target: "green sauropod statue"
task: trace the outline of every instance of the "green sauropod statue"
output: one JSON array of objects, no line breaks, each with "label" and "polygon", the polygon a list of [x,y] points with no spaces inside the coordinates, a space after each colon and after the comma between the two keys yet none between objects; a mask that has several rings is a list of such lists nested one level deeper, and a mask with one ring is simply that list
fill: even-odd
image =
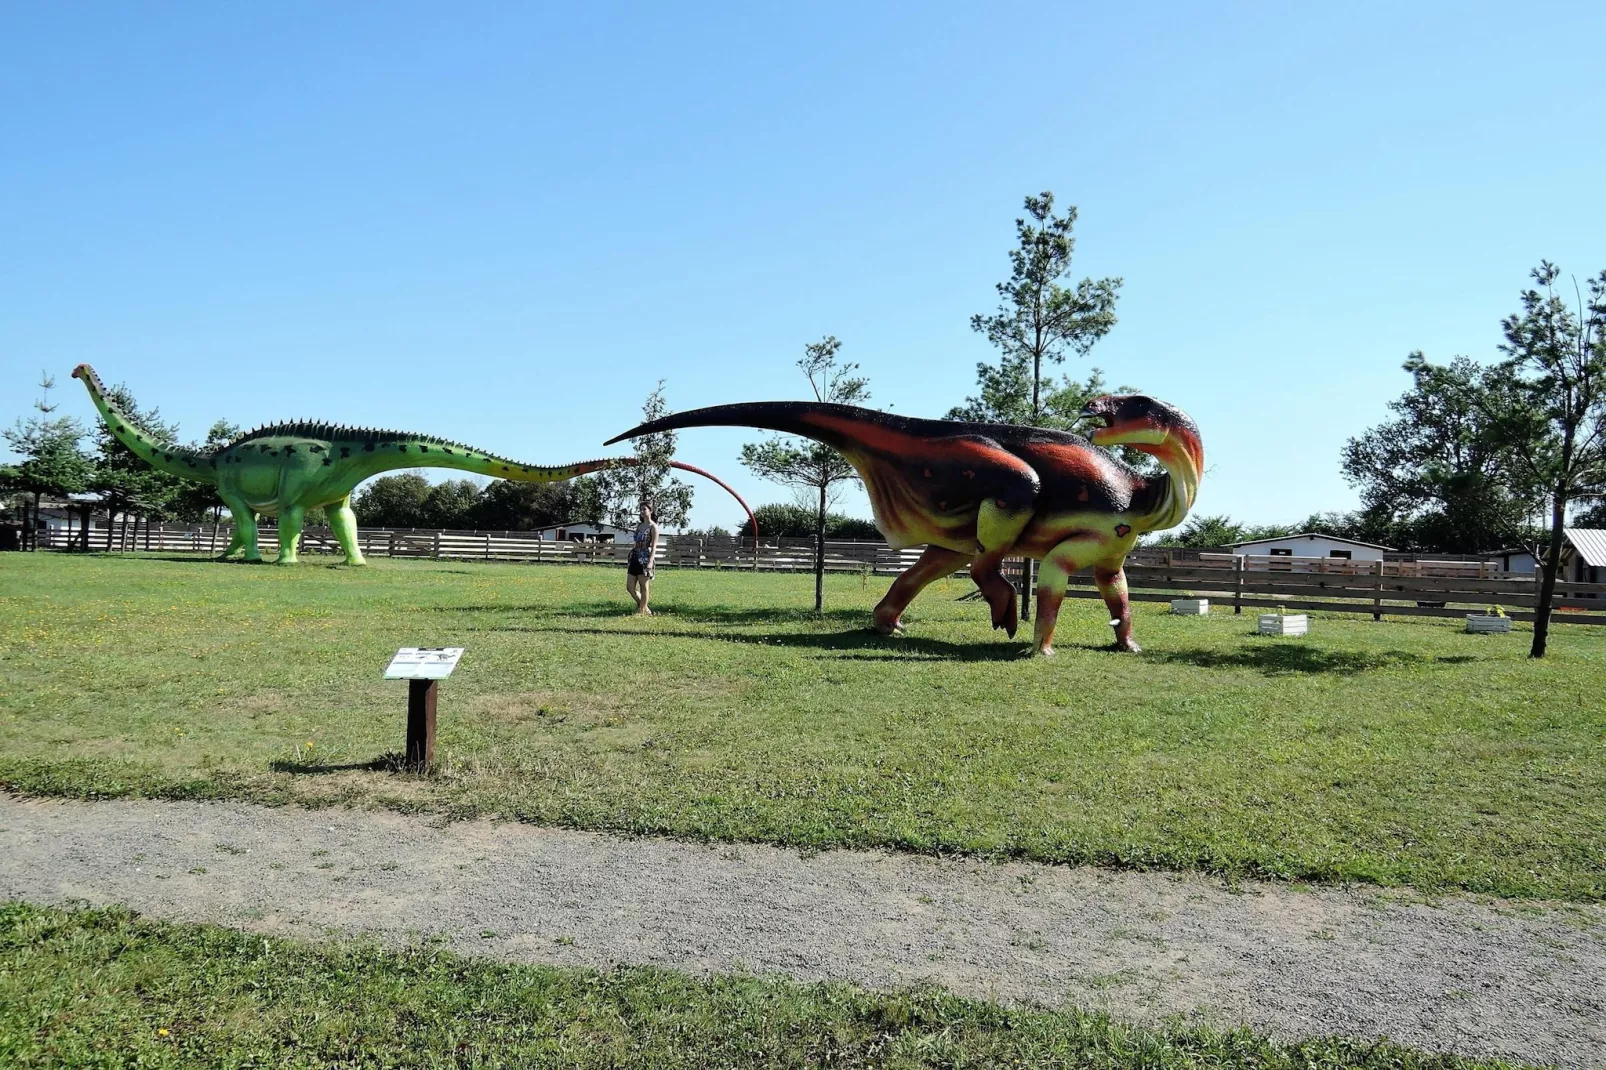
[{"label": "green sauropod statue", "polygon": [[[256,515],[278,516],[279,564],[294,564],[306,510],[323,507],[348,564],[363,565],[350,494],[364,480],[387,471],[423,467],[449,468],[519,482],[559,482],[607,468],[636,465],[636,458],[607,458],[554,467],[524,464],[454,441],[406,432],[339,426],[321,422],[297,421],[257,427],[214,452],[192,450],[156,440],[120,409],[89,365],[80,363],[71,375],[83,381],[109,431],[143,460],[166,473],[215,485],[235,524],[232,539],[222,558],[242,552],[245,561],[259,561]],[[674,460],[671,466],[709,478],[734,496],[751,518],[752,512],[732,488],[704,470]]]}]

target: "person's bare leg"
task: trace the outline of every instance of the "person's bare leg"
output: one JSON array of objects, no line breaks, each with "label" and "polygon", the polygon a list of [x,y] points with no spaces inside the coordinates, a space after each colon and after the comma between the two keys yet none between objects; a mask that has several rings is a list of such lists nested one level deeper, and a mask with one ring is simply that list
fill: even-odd
[{"label": "person's bare leg", "polygon": [[650,578],[643,574],[638,580],[639,599],[638,604],[638,615],[653,615],[649,606],[650,588]]}]

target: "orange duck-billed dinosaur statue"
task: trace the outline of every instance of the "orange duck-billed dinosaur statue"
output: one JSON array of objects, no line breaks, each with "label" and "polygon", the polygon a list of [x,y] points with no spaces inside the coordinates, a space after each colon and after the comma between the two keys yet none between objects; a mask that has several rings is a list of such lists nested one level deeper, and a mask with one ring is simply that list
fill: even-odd
[{"label": "orange duck-billed dinosaur statue", "polygon": [[[1090,401],[1082,415],[1096,423],[1090,440],[1074,433],[1033,427],[919,419],[849,406],[811,402],[758,402],[711,407],[679,413],[641,425],[610,440],[609,444],[648,433],[698,426],[731,425],[762,428],[809,437],[838,449],[865,481],[877,526],[893,547],[927,546],[917,563],[900,575],[874,611],[874,626],[887,633],[901,630],[901,614],[923,587],[969,562],[971,575],[991,607],[993,624],[1014,636],[1018,621],[1015,589],[999,572],[1005,557],[1022,556],[1042,561],[1033,651],[1048,655],[1068,576],[1088,566],[1111,614],[1117,650],[1135,651],[1123,559],[1141,534],[1179,525],[1194,502],[1204,462],[1198,428],[1183,411],[1143,395],[1106,395]],[[1101,447],[1127,446],[1155,457],[1166,471],[1156,476],[1143,475]]]}]

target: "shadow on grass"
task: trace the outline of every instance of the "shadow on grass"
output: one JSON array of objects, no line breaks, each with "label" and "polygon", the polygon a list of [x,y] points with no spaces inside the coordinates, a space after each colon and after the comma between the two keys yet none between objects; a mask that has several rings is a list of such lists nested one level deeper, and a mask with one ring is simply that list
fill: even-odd
[{"label": "shadow on grass", "polygon": [[291,761],[282,759],[270,761],[269,769],[274,772],[296,775],[325,775],[343,772],[361,771],[374,772],[394,772],[403,770],[404,756],[398,753],[388,753],[370,761],[332,764],[328,763]]},{"label": "shadow on grass", "polygon": [[1017,660],[1024,656],[1025,649],[1019,641],[953,643],[942,640],[909,636],[887,637],[867,627],[827,633],[788,633],[777,635],[756,635],[738,632],[707,632],[655,627],[649,634],[608,629],[548,627],[537,629],[512,628],[494,629],[501,631],[530,631],[617,637],[641,634],[779,648],[812,649],[844,653],[836,655],[843,660],[870,660],[883,661],[906,660],[997,661]]},{"label": "shadow on grass", "polygon": [[1330,650],[1304,643],[1282,643],[1251,641],[1233,649],[1196,648],[1154,651],[1145,656],[1161,662],[1187,664],[1203,668],[1249,668],[1270,676],[1327,674],[1352,675],[1404,665],[1452,665],[1484,660],[1470,655],[1426,655],[1404,650]]},{"label": "shadow on grass", "polygon": [[[688,623],[739,626],[775,625],[784,626],[824,622],[848,625],[865,623],[871,615],[864,609],[829,609],[818,615],[806,608],[741,608],[725,606],[687,606],[666,600],[653,603],[654,615]],[[491,612],[535,614],[555,619],[574,618],[614,619],[633,616],[631,603],[622,598],[616,600],[561,605],[500,603],[421,607],[431,612],[448,613]]]}]

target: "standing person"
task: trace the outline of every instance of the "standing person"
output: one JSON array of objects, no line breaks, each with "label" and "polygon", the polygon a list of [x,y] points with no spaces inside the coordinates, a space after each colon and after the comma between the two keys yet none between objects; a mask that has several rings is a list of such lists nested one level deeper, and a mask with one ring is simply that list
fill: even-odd
[{"label": "standing person", "polygon": [[636,615],[652,615],[648,603],[659,532],[659,526],[653,521],[651,507],[643,501],[639,510],[640,523],[633,533],[633,547],[629,555],[627,566],[627,591],[637,602]]}]

